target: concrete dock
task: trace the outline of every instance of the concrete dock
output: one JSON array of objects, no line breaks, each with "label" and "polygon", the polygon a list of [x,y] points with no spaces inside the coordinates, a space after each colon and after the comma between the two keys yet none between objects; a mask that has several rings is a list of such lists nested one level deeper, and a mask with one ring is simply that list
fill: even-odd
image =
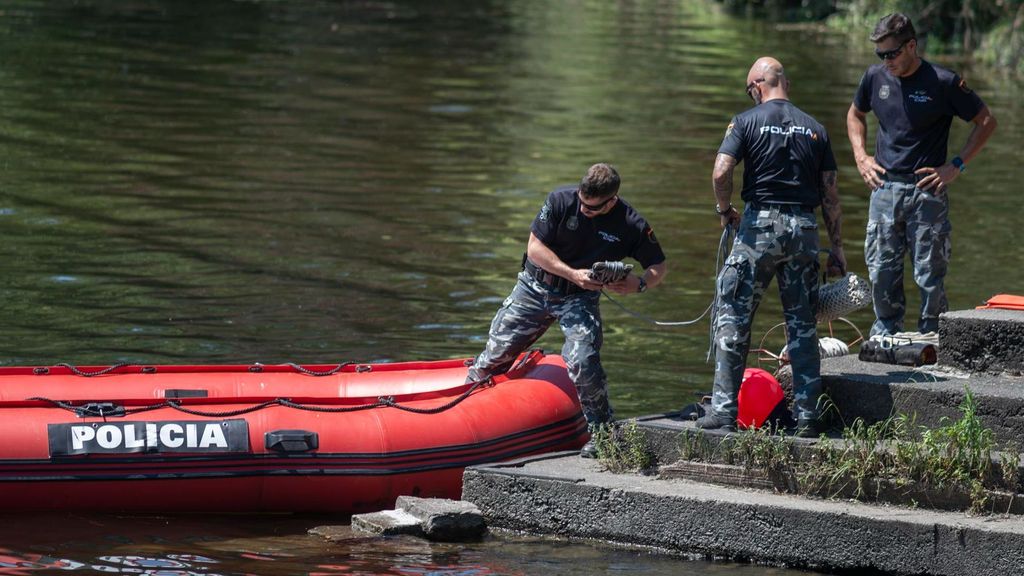
[{"label": "concrete dock", "polygon": [[492,527],[653,547],[675,553],[694,553],[711,557],[828,570],[873,569],[895,574],[998,576],[1019,572],[1024,565],[1024,518],[972,517],[959,513],[811,499],[756,490],[729,488],[685,480],[666,480],[635,474],[614,474],[603,471],[600,463],[571,453],[466,469],[463,498],[479,507]]},{"label": "concrete dock", "polygon": [[[885,573],[981,576],[1016,573],[1024,569],[1024,515],[969,516],[966,512],[811,498],[761,489],[728,487],[690,479],[607,472],[599,461],[582,459],[574,452],[466,469],[462,498],[478,506],[492,527],[658,548],[669,552],[807,568],[860,572],[871,570]],[[1024,380],[1020,374],[1024,312],[978,310],[945,314],[940,321],[940,365],[918,369],[860,362],[852,355],[823,362],[823,384],[837,409],[837,425],[860,417],[870,424],[900,413],[916,416],[918,425],[935,427],[959,418],[966,385],[974,396],[984,425],[993,430],[998,446],[1019,445],[1024,438]],[[663,466],[679,458],[680,437],[693,425],[667,414],[636,419],[652,451]],[[817,440],[791,439],[798,449],[812,445]]]}]

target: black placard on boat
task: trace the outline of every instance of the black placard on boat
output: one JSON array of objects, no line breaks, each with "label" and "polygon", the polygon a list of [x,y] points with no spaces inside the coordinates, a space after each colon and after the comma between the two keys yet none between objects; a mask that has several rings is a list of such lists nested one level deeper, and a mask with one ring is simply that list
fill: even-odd
[{"label": "black placard on boat", "polygon": [[101,422],[61,424],[48,424],[49,456],[61,456],[91,454],[164,453],[217,453],[249,451],[249,439],[247,421],[240,419],[209,421]]}]

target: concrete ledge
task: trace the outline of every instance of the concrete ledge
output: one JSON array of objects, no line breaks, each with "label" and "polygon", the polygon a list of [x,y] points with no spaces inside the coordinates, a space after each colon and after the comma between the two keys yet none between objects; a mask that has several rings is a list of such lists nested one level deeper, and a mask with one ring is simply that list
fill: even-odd
[{"label": "concrete ledge", "polygon": [[663,480],[637,475],[617,475],[601,471],[599,463],[574,456],[468,468],[464,475],[463,498],[477,505],[493,526],[534,533],[596,539],[704,555],[826,569],[852,570],[875,569],[898,574],[997,576],[1016,572],[1024,562],[1024,520],[1017,518],[971,518],[962,514],[807,499],[793,496],[707,485],[685,480]]},{"label": "concrete ledge", "polygon": [[964,397],[964,387],[968,387],[979,404],[978,413],[984,424],[994,432],[997,442],[1001,445],[1024,438],[1024,378],[1004,375],[971,374],[935,367],[910,368],[901,366],[862,362],[852,355],[822,361],[822,374],[824,390],[835,404],[843,422],[850,423],[859,417],[871,423],[883,420],[898,413],[910,415],[916,414],[918,424],[930,427],[939,426],[942,418],[959,419],[962,414],[958,408]]},{"label": "concrete ledge", "polygon": [[972,372],[1009,372],[1019,376],[1024,369],[1024,311],[992,309],[982,309],[950,312],[941,315],[939,321],[939,336],[941,344],[939,355],[940,364]]}]

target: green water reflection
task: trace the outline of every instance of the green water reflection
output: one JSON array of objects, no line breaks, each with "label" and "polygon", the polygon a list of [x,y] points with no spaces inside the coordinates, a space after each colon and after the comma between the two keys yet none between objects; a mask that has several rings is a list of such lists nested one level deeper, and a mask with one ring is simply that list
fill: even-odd
[{"label": "green water reflection", "polygon": [[[711,300],[718,233],[708,180],[713,156],[730,116],[748,106],[741,86],[747,66],[758,54],[775,54],[788,66],[795,101],[830,128],[840,158],[847,244],[854,271],[860,272],[867,192],[855,174],[843,122],[854,87],[871,59],[870,45],[814,29],[736,19],[701,1],[679,2],[501,2],[383,3],[31,2],[9,2],[0,16],[0,153],[4,186],[0,217],[4,334],[0,357],[4,363],[55,363],[387,360],[473,355],[494,310],[513,282],[531,219],[549,188],[575,179],[593,161],[612,161],[624,176],[623,193],[651,219],[672,265],[670,280],[657,291],[624,302],[644,314],[668,321],[694,318]],[[1023,174],[1017,159],[1022,127],[1018,85],[978,69],[965,72],[1002,122],[995,139],[953,190],[954,256],[949,282],[952,306],[964,308],[1022,285],[1013,203]],[[630,415],[673,407],[709,385],[705,324],[683,329],[654,328],[606,305],[606,361],[619,414]],[[778,303],[769,297],[756,325],[758,338],[780,319]],[[957,122],[951,141],[958,147],[967,129]],[[870,317],[862,312],[853,319],[864,329]],[[541,342],[557,350],[557,334]]]},{"label": "green water reflection", "polygon": [[[698,0],[373,2],[11,1],[0,7],[0,236],[0,292],[4,313],[0,360],[4,364],[155,362],[169,363],[394,360],[465,356],[477,353],[494,310],[512,286],[532,218],[550,187],[576,180],[590,163],[610,160],[624,176],[622,194],[650,218],[668,256],[672,274],[658,290],[622,301],[643,314],[668,321],[696,318],[712,298],[715,256],[720,230],[712,211],[710,175],[715,152],[730,117],[748,106],[742,87],[746,71],[758,54],[773,54],[786,64],[795,102],[827,125],[840,163],[847,250],[854,272],[865,274],[861,251],[868,193],[857,176],[845,134],[845,114],[862,71],[874,60],[870,44],[812,28],[776,25],[724,15],[715,4]],[[1023,251],[1016,238],[1024,117],[1019,84],[992,71],[967,69],[965,73],[1001,121],[997,135],[952,191],[954,250],[948,285],[953,308],[973,307],[995,293],[1021,291]],[[683,329],[654,328],[606,305],[605,360],[620,417],[673,409],[710,387],[706,323]],[[757,339],[782,318],[777,299],[768,297],[754,326]],[[950,142],[958,149],[968,130],[957,122]],[[559,349],[558,333],[541,340],[545,348]],[[865,311],[852,319],[865,330],[871,318]],[[909,286],[909,306],[917,307],[916,290]]]}]

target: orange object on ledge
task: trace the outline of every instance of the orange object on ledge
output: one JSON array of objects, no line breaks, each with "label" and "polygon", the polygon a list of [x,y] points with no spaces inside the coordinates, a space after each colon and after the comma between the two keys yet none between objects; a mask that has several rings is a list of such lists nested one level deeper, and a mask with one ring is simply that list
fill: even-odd
[{"label": "orange object on ledge", "polygon": [[1020,310],[1024,311],[1024,296],[1007,294],[998,294],[987,300],[985,305],[976,307],[979,309],[999,309]]}]

